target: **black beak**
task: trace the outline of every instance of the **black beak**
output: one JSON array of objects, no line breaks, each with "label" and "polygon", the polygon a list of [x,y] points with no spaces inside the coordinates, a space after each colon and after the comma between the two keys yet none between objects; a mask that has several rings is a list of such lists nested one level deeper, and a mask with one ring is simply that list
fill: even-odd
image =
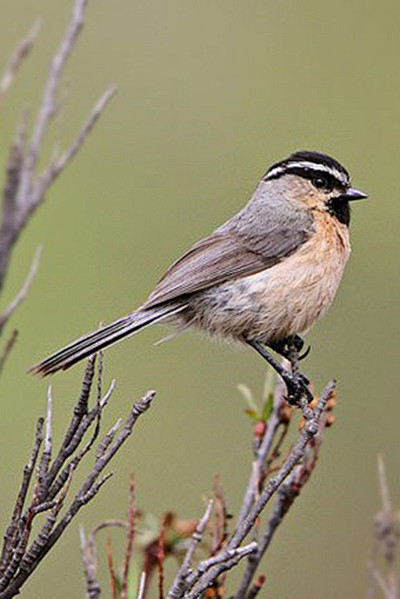
[{"label": "black beak", "polygon": [[365,199],[368,197],[364,192],[356,188],[350,188],[340,197],[345,200],[350,201]]}]

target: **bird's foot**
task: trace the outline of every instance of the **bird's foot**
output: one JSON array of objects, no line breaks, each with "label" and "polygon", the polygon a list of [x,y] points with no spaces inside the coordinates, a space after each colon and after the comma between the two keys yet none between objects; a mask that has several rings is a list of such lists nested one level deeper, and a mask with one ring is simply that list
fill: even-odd
[{"label": "bird's foot", "polygon": [[308,346],[306,350],[302,353],[299,353],[298,358],[299,361],[301,361],[306,358],[309,354],[311,350],[311,346]]},{"label": "bird's foot", "polygon": [[262,344],[256,341],[247,341],[247,343],[255,349],[276,371],[281,377],[285,383],[287,388],[287,401],[292,405],[298,405],[304,396],[309,404],[314,399],[308,388],[309,382],[306,376],[299,372],[297,368],[293,368],[293,355],[291,355],[292,373],[287,370],[273,358]]},{"label": "bird's foot", "polygon": [[313,396],[308,387],[309,383],[309,379],[304,375],[300,373],[294,375],[288,372],[280,373],[286,385],[287,389],[287,400],[289,404],[297,406],[299,405],[302,398],[305,397],[305,398],[309,404],[313,400]]}]

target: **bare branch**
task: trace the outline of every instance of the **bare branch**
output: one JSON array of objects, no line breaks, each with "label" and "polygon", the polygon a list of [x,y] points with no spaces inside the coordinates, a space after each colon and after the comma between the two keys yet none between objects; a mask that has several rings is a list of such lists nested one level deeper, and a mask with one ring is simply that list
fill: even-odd
[{"label": "bare branch", "polygon": [[319,430],[312,443],[306,450],[303,458],[300,464],[295,467],[285,483],[278,488],[274,504],[266,525],[265,530],[259,542],[258,550],[249,557],[248,564],[238,591],[236,595],[236,599],[244,599],[248,591],[249,587],[263,556],[269,547],[278,527],[300,493],[302,488],[308,481],[316,465],[318,456],[322,441],[322,434],[326,425],[326,418],[321,417],[319,421]]},{"label": "bare branch", "polygon": [[205,511],[202,517],[198,523],[195,530],[192,535],[184,560],[173,582],[173,584],[167,596],[167,599],[177,599],[182,596],[185,589],[186,584],[185,580],[187,576],[191,566],[195,552],[202,539],[211,515],[213,504],[213,500],[209,500]]},{"label": "bare branch", "polygon": [[113,550],[112,545],[112,540],[111,536],[107,536],[106,541],[107,565],[111,583],[111,593],[112,599],[118,599],[117,580],[117,576],[115,571],[114,562]]},{"label": "bare branch", "polygon": [[144,572],[142,572],[140,576],[138,593],[136,599],[144,599],[145,590],[146,586],[146,573]]},{"label": "bare branch", "polygon": [[112,442],[114,438],[116,433],[120,427],[122,423],[122,419],[121,418],[117,420],[117,421],[109,431],[104,437],[102,441],[99,445],[97,451],[97,452],[96,456],[98,460],[104,454],[106,450]]},{"label": "bare branch", "polygon": [[[107,402],[97,396],[95,406],[89,410],[88,396],[94,375],[92,360],[86,370],[80,394],[60,449],[51,464],[52,445],[51,424],[51,393],[49,389],[44,449],[39,462],[37,483],[30,501],[22,514],[33,469],[38,457],[42,437],[43,420],[39,422],[33,453],[24,473],[23,481],[15,509],[5,537],[0,572],[0,595],[2,599],[9,599],[19,592],[21,587],[61,536],[79,510],[90,502],[112,474],[100,476],[115,454],[129,437],[137,420],[150,406],[155,393],[149,392],[135,404],[118,434],[108,444],[100,440],[103,450],[97,456],[94,464],[85,481],[63,513],[60,513],[68,495],[72,474],[84,455],[92,449],[96,433],[92,434],[91,440],[85,444],[85,437],[91,425],[97,430],[98,412],[105,409]],[[92,592],[96,591],[96,586],[93,580],[93,542],[85,553],[86,580]],[[46,514],[44,522],[32,543],[28,546],[33,520],[41,514]]]},{"label": "bare branch", "polygon": [[128,522],[128,526],[126,538],[126,544],[124,560],[124,565],[122,579],[122,586],[120,595],[120,599],[128,599],[128,591],[130,566],[133,552],[133,545],[135,533],[136,507],[135,485],[133,476],[131,473],[129,487],[129,501]]},{"label": "bare branch", "polygon": [[389,492],[387,481],[385,465],[383,458],[380,454],[378,457],[378,475],[379,487],[381,495],[382,505],[382,509],[387,512],[390,512],[392,509],[392,505]]},{"label": "bare branch", "polygon": [[257,494],[258,482],[262,479],[265,472],[265,463],[268,455],[271,449],[278,429],[282,421],[281,413],[282,407],[285,403],[284,395],[285,389],[283,381],[279,380],[274,397],[273,411],[268,420],[267,424],[267,428],[260,446],[256,454],[256,458],[253,464],[249,481],[247,486],[238,521],[238,525],[243,521],[249,510],[254,503]]},{"label": "bare branch", "polygon": [[0,79],[0,109],[3,104],[4,98],[11,86],[23,61],[27,58],[32,48],[40,29],[41,21],[37,20],[35,22],[27,36],[20,41],[13,54],[8,65],[7,66]]},{"label": "bare branch", "polygon": [[18,336],[18,331],[14,330],[6,343],[2,353],[0,357],[0,376],[2,372],[5,364],[13,348]]},{"label": "bare branch", "polygon": [[19,206],[24,206],[24,213],[28,214],[30,206],[30,197],[31,186],[36,164],[39,157],[42,142],[50,121],[57,112],[57,99],[56,97],[58,85],[67,61],[75,44],[84,22],[84,13],[88,0],[75,0],[72,16],[65,32],[64,37],[52,61],[46,85],[44,90],[42,102],[34,128],[33,135],[25,162],[24,169],[17,201]]},{"label": "bare branch", "polygon": [[26,297],[28,293],[32,283],[36,275],[40,259],[41,251],[41,247],[38,247],[34,255],[33,261],[27,276],[20,290],[16,296],[9,305],[0,316],[0,334],[12,314],[19,306],[23,302]]},{"label": "bare branch", "polygon": [[17,528],[25,502],[31,480],[32,474],[36,464],[41,444],[43,440],[43,431],[44,419],[40,418],[37,422],[36,427],[34,443],[29,460],[23,471],[22,481],[20,486],[10,523],[5,534],[0,562],[0,579],[4,574],[11,555],[18,542]]},{"label": "bare branch", "polygon": [[37,492],[39,497],[43,503],[43,498],[47,497],[48,486],[49,482],[48,475],[48,470],[51,458],[52,450],[52,389],[50,385],[48,388],[47,403],[47,414],[45,422],[45,433],[44,448],[38,468],[38,490]]},{"label": "bare branch", "polygon": [[86,595],[87,599],[99,599],[101,592],[101,587],[96,575],[97,565],[95,556],[92,552],[91,547],[89,542],[87,542],[83,526],[81,525],[79,529],[81,545],[82,558],[84,566],[84,573],[86,585]]},{"label": "bare branch", "polygon": [[14,226],[15,210],[15,202],[19,187],[22,167],[24,158],[28,117],[29,111],[25,110],[17,127],[16,134],[10,149],[9,156],[6,168],[6,175],[2,198],[3,203],[2,212],[2,235],[13,230]]},{"label": "bare branch", "polygon": [[29,143],[25,145],[26,115],[21,125],[10,154],[7,178],[3,194],[3,202],[2,221],[0,231],[0,291],[2,288],[14,245],[22,230],[37,207],[44,201],[46,193],[52,183],[77,154],[101,115],[105,107],[115,92],[115,88],[110,88],[101,96],[75,140],[62,156],[57,160],[51,160],[41,177],[34,174],[41,154],[46,133],[51,121],[58,109],[57,94],[63,72],[83,26],[85,9],[89,0],[74,0],[72,15],[60,45],[52,60],[40,107],[33,128],[33,133]]},{"label": "bare branch", "polygon": [[193,586],[202,575],[214,566],[218,565],[222,566],[220,572],[230,569],[236,565],[243,558],[258,551],[258,543],[254,541],[247,545],[233,549],[229,549],[199,563],[195,571],[187,577],[187,585],[189,588]]},{"label": "bare branch", "polygon": [[311,409],[305,401],[300,404],[305,423],[299,435],[299,439],[275,477],[271,478],[252,507],[247,514],[240,517],[235,531],[229,540],[225,548],[221,550],[220,555],[221,562],[213,566],[198,578],[196,582],[189,592],[185,592],[186,599],[194,599],[200,596],[230,565],[229,552],[238,548],[243,540],[252,529],[263,509],[295,467],[304,456],[309,444],[317,435],[326,406],[334,390],[334,383],[330,382],[327,386],[313,409]]},{"label": "bare branch", "polygon": [[59,175],[73,159],[80,149],[107,105],[117,91],[117,87],[113,87],[106,90],[92,110],[87,120],[83,126],[74,142],[71,145],[57,161],[49,165],[43,175],[40,176],[33,190],[31,206],[29,208],[30,211],[34,210],[37,206],[44,198],[46,191]]},{"label": "bare branch", "polygon": [[80,536],[82,556],[84,567],[84,574],[86,586],[86,595],[87,599],[96,599],[100,597],[101,589],[100,584],[97,578],[97,561],[96,540],[97,534],[102,530],[111,527],[121,527],[125,529],[127,528],[127,524],[120,520],[105,520],[95,527],[89,534],[87,539],[83,527],[80,525]]},{"label": "bare branch", "polygon": [[[396,560],[398,547],[400,540],[400,519],[398,514],[394,511],[391,500],[387,481],[385,465],[382,456],[378,456],[378,480],[382,503],[382,509],[376,514],[374,522],[374,545],[367,563],[369,574],[369,585],[367,591],[367,595],[369,599],[375,599],[377,585],[380,589],[384,599],[399,599],[399,583],[396,568]],[[379,565],[379,557],[382,557],[382,565],[380,570]]]},{"label": "bare branch", "polygon": [[246,599],[255,599],[261,590],[265,582],[265,576],[259,576],[248,593]]}]

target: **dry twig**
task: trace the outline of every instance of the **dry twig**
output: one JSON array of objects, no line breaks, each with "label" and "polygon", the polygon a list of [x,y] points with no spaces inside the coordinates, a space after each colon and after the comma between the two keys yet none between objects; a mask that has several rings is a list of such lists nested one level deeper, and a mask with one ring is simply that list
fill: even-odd
[{"label": "dry twig", "polygon": [[200,519],[192,536],[182,564],[175,578],[171,588],[166,599],[177,599],[183,595],[186,585],[185,579],[190,571],[195,552],[202,540],[208,523],[210,519],[213,506],[213,500],[209,500],[205,511],[201,519]]},{"label": "dry twig", "polygon": [[[9,599],[19,593],[22,586],[64,532],[80,509],[89,503],[108,479],[111,474],[101,477],[102,472],[131,434],[137,419],[148,410],[155,395],[154,392],[148,392],[142,399],[135,403],[122,428],[105,450],[97,456],[94,464],[81,487],[63,511],[67,498],[72,476],[82,459],[93,445],[92,440],[84,445],[86,437],[96,425],[99,409],[102,413],[110,396],[109,392],[91,409],[89,405],[89,397],[95,373],[93,359],[88,364],[82,384],[82,389],[73,411],[71,420],[57,454],[52,458],[51,394],[49,391],[45,432],[43,436],[43,419],[38,421],[34,447],[29,461],[25,469],[20,489],[9,527],[5,535],[0,563],[0,599]],[[85,568],[88,596],[97,597],[100,592],[94,581],[93,554],[93,545],[86,544],[81,540]],[[45,520],[36,536],[30,544],[33,520],[40,514],[45,514]],[[35,467],[38,462],[37,477],[29,502],[27,500],[28,492]],[[43,444],[43,450],[39,459],[40,448]]]},{"label": "dry twig", "polygon": [[[255,461],[234,532],[220,548],[208,559],[198,563],[196,567],[191,566],[194,550],[193,543],[169,591],[168,599],[178,599],[182,597],[189,599],[200,597],[209,588],[215,586],[221,574],[234,567],[244,556],[249,556],[249,561],[236,598],[244,599],[247,595],[254,596],[261,587],[260,579],[250,588],[251,582],[262,557],[268,546],[279,524],[315,467],[325,423],[327,404],[331,400],[334,389],[334,383],[329,383],[320,398],[312,408],[303,400],[300,405],[304,421],[298,440],[273,478],[266,482],[266,465],[271,463],[269,455],[275,452],[278,429],[284,422],[282,410],[284,406],[282,390],[279,384],[274,398],[273,411],[268,420],[262,441],[258,448]],[[259,517],[266,505],[276,493],[277,498],[263,536],[260,541],[253,541],[246,546],[241,545],[246,536],[257,526]],[[204,527],[201,534],[196,537],[198,543],[204,533]]]},{"label": "dry twig", "polygon": [[[42,153],[43,144],[50,124],[58,110],[57,95],[64,69],[83,27],[85,10],[88,0],[75,0],[71,18],[59,47],[51,63],[41,102],[35,122],[30,140],[26,142],[26,113],[19,126],[10,153],[6,182],[3,192],[2,220],[0,230],[0,292],[3,286],[13,248],[22,230],[36,209],[43,201],[50,186],[76,155],[115,92],[115,87],[106,90],[94,107],[73,143],[57,160],[51,160],[41,176],[36,174],[36,168]],[[17,49],[0,83],[0,100],[11,85],[19,65],[33,45],[37,31],[37,26]]]},{"label": "dry twig", "polygon": [[136,507],[135,485],[133,476],[131,473],[129,487],[129,500],[128,523],[126,539],[126,546],[125,550],[121,592],[120,595],[120,599],[128,599],[128,594],[129,574],[133,551],[133,545],[135,533]]},{"label": "dry twig", "polygon": [[19,69],[22,63],[28,56],[32,48],[35,41],[41,25],[40,20],[37,20],[26,37],[21,40],[15,49],[7,66],[0,79],[0,110],[1,108],[6,94],[12,85]]},{"label": "dry twig", "polygon": [[14,346],[18,336],[18,331],[14,330],[11,335],[7,341],[5,345],[2,353],[0,357],[0,376],[2,372],[5,364]]},{"label": "dry twig", "polygon": [[[377,595],[377,589],[379,589],[384,599],[399,599],[399,583],[396,571],[396,565],[397,551],[400,540],[400,519],[398,514],[394,511],[392,502],[390,496],[387,480],[385,466],[383,458],[379,455],[378,462],[378,479],[382,505],[382,509],[376,514],[374,525],[375,538],[373,547],[368,562],[368,567],[370,578],[367,594],[368,599],[376,599]],[[381,560],[383,563],[381,569],[378,564]]]},{"label": "dry twig", "polygon": [[80,526],[79,530],[80,534],[81,547],[82,559],[84,567],[84,573],[86,584],[86,595],[87,599],[99,599],[101,592],[101,588],[96,575],[97,566],[95,554],[93,554],[93,549],[86,538],[83,526]]}]

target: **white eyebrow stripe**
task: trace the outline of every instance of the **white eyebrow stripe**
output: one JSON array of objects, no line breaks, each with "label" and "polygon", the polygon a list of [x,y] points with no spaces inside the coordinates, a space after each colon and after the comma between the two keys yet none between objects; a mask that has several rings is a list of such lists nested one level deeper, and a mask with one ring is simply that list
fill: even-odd
[{"label": "white eyebrow stripe", "polygon": [[322,171],[327,173],[331,175],[345,185],[349,183],[347,176],[342,172],[334,168],[324,164],[320,164],[312,162],[301,161],[299,162],[290,162],[283,166],[278,166],[269,172],[265,178],[265,180],[269,180],[271,178],[275,178],[276,176],[284,173],[292,168],[302,168],[311,170],[317,173]]}]

